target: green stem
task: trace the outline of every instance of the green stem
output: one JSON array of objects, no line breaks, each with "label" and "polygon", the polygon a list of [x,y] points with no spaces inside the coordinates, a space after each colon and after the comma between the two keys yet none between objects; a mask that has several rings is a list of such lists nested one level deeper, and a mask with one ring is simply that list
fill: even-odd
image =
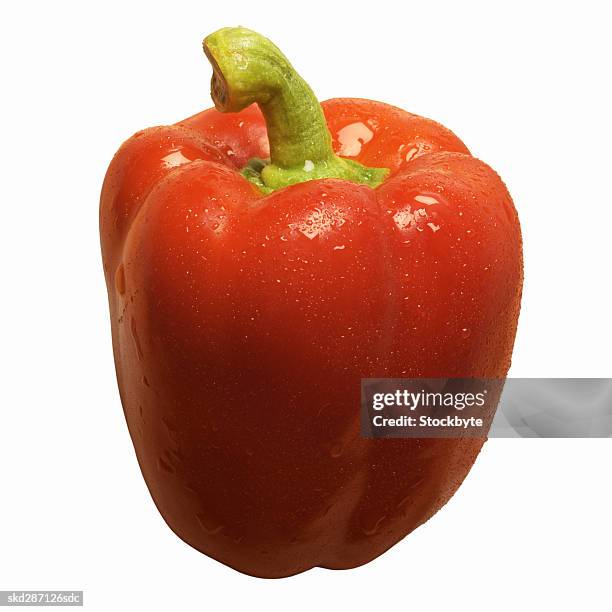
[{"label": "green stem", "polygon": [[373,188],[380,184],[389,170],[366,167],[356,161],[340,158],[333,152],[330,135],[323,112],[311,88],[297,73],[279,49],[268,39],[246,28],[224,28],[208,36],[204,41],[204,50],[213,67],[211,94],[216,107],[220,112],[238,112],[253,103],[258,104],[264,116],[270,145],[270,161],[252,160],[242,172],[247,178],[258,185],[262,191],[269,192],[289,185],[314,179],[335,178],[348,180],[368,185]]}]

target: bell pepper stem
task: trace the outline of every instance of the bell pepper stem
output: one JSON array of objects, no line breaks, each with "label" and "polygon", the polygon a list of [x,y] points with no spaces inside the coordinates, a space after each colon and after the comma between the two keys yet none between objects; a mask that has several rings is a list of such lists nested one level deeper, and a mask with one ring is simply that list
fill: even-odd
[{"label": "bell pepper stem", "polygon": [[333,151],[331,138],[322,109],[311,88],[298,74],[278,48],[268,39],[253,31],[240,27],[221,29],[205,38],[203,45],[205,53],[212,65],[211,95],[217,109],[222,112],[237,112],[254,103],[258,104],[265,119],[270,147],[270,161],[251,160],[242,174],[266,193],[289,185],[314,179],[329,178],[345,179],[375,187],[380,184],[389,170],[366,167],[353,160],[339,158]]}]

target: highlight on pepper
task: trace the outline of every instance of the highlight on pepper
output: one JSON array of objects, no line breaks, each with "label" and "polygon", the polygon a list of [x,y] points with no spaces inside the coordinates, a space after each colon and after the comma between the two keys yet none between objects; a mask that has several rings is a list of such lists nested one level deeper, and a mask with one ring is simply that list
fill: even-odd
[{"label": "highlight on pepper", "polygon": [[520,224],[510,194],[495,171],[472,155],[456,135],[436,122],[380,102],[342,97],[321,102],[273,42],[242,27],[221,29],[205,38],[203,48],[213,70],[211,94],[215,106],[174,124],[141,130],[121,145],[106,173],[100,201],[100,235],[118,383],[125,416],[140,468],[157,508],[171,529],[190,546],[239,571],[259,577],[285,577],[313,568],[347,569],[372,561],[434,515],[456,492],[482,449],[486,437],[379,439],[364,438],[360,431],[360,385],[363,378],[505,378],[510,364],[520,306],[523,272]]}]

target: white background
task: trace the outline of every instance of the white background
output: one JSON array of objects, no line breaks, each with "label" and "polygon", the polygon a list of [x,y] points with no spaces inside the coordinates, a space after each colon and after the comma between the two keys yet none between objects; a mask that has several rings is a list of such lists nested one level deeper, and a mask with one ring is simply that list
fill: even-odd
[{"label": "white background", "polygon": [[522,220],[526,265],[525,292],[512,372],[516,376],[611,376],[610,276],[612,211],[611,184],[610,18],[605,3],[328,1],[109,2],[21,2],[3,4],[0,38],[2,68],[1,193],[0,250],[2,266],[2,383],[0,394],[0,589],[83,589],[89,610],[281,610],[610,609],[609,577],[612,445],[609,440],[490,440],[460,491],[437,516],[379,559],[357,570],[334,572],[318,569],[286,580],[262,580],[240,575],[191,549],[170,532],[155,509],[138,469],[116,390],[97,226],[98,196],[106,167],[119,143],[141,127],[174,122],[210,105],[208,90],[210,71],[199,47],[203,36],[225,25],[246,25],[271,37],[284,51],[321,98],[348,96],[379,99],[438,120],[454,130],[477,156],[492,164],[507,182]]}]

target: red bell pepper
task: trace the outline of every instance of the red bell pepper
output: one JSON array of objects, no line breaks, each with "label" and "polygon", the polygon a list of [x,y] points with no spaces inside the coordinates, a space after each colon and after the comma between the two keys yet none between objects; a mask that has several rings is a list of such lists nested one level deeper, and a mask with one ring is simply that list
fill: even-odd
[{"label": "red bell pepper", "polygon": [[510,195],[495,171],[474,157],[451,131],[432,121],[379,102],[360,99],[335,99],[319,104],[311,90],[272,42],[245,28],[225,28],[207,37],[203,47],[213,66],[212,96],[216,106],[174,125],[140,131],[123,144],[110,164],[102,190],[100,216],[102,252],[110,305],[114,352],[120,393],[139,464],[158,509],[173,530],[193,547],[243,572],[264,577],[283,577],[317,566],[345,569],[371,561],[433,515],[455,493],[477,456],[485,439],[367,439],[360,437],[360,379],[376,377],[504,377],[509,367],[521,297],[522,263],[520,226]]}]

